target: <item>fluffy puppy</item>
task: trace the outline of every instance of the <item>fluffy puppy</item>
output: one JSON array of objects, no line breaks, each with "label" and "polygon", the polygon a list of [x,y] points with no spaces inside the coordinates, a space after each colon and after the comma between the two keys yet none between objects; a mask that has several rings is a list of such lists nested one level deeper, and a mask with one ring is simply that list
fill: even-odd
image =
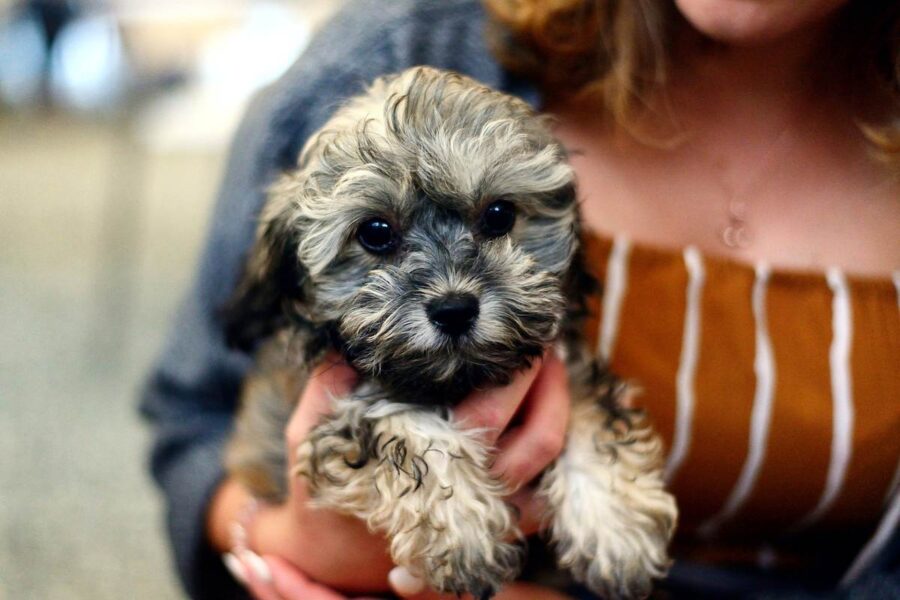
[{"label": "fluffy puppy", "polygon": [[513,511],[504,501],[504,486],[489,475],[490,449],[453,419],[453,405],[475,389],[503,385],[555,343],[566,358],[574,406],[563,454],[541,476],[537,492],[547,499],[547,521],[560,565],[603,597],[645,596],[669,564],[666,550],[676,519],[674,499],[662,488],[659,439],[621,401],[626,391],[593,357],[581,336],[584,300],[592,285],[579,256],[579,229],[573,173],[546,122],[521,101],[489,89],[465,77],[428,68],[417,68],[375,81],[366,93],[348,102],[304,147],[297,167],[272,188],[244,274],[225,313],[228,337],[236,346],[258,349],[256,371],[248,381],[226,465],[256,495],[277,502],[286,495],[284,429],[310,370],[330,348],[339,351],[360,374],[360,385],[348,396],[334,399],[334,414],[321,422],[297,451],[297,473],[306,478],[315,504],[356,516],[389,539],[392,560],[426,579],[435,590],[487,598],[518,574],[522,553]]}]

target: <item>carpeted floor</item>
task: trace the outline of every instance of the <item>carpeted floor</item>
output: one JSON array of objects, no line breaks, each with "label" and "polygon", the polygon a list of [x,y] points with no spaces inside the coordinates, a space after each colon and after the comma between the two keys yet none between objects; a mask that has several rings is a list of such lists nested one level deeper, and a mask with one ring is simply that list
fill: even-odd
[{"label": "carpeted floor", "polygon": [[164,599],[181,597],[163,540],[161,502],[145,471],[147,433],[136,412],[136,396],[142,379],[161,344],[172,313],[192,271],[222,161],[218,153],[153,154],[135,144],[129,131],[106,124],[32,113],[27,116],[0,115],[0,600]]}]

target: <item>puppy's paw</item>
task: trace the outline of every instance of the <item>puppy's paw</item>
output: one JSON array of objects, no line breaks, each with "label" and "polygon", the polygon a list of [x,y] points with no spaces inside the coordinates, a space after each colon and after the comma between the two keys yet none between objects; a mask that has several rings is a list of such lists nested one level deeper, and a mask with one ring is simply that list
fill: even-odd
[{"label": "puppy's paw", "polygon": [[493,478],[488,469],[488,451],[477,436],[457,430],[453,423],[432,412],[404,411],[384,419],[375,430],[381,441],[376,446],[379,455],[385,457],[375,464],[375,504],[367,517],[371,529],[385,532],[390,541],[390,551],[394,562],[422,578],[436,591],[460,594],[469,593],[478,598],[489,598],[517,575],[523,557],[520,548],[507,542],[521,537],[512,509],[504,499],[506,491],[503,484]]},{"label": "puppy's paw", "polygon": [[661,472],[661,444],[658,437],[640,421],[632,420],[623,428],[614,426],[617,422],[599,404],[583,403],[574,405],[567,445],[562,456],[541,480],[540,493],[545,498],[551,518],[551,531],[560,566],[569,569],[574,577],[605,598],[639,598],[650,594],[654,580],[664,576],[669,566],[667,546],[674,532],[678,514],[674,497],[665,490]]},{"label": "puppy's paw", "polygon": [[521,546],[504,542],[496,542],[490,545],[486,539],[481,550],[475,550],[471,547],[451,549],[442,555],[428,561],[427,576],[430,585],[437,591],[459,595],[468,593],[478,600],[486,600],[493,597],[503,585],[514,579],[520,570],[524,554]]},{"label": "puppy's paw", "polygon": [[664,576],[669,566],[667,547],[677,512],[673,496],[661,489],[645,489],[629,498],[633,502],[616,502],[608,496],[594,494],[594,503],[588,497],[570,498],[554,519],[553,530],[560,566],[569,569],[576,579],[604,598],[640,598],[648,596],[652,590],[654,580]]},{"label": "puppy's paw", "polygon": [[668,565],[664,546],[650,545],[645,537],[634,532],[620,532],[601,539],[597,536],[575,536],[558,541],[561,552],[559,563],[573,574],[574,578],[605,599],[645,598],[652,592],[654,580],[664,575]]}]

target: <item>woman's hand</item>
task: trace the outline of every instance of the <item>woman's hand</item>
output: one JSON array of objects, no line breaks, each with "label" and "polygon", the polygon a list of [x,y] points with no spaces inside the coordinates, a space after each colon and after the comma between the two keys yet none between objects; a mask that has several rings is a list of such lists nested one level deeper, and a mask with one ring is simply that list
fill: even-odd
[{"label": "woman's hand", "polygon": [[[564,444],[570,408],[567,374],[563,364],[554,352],[547,352],[542,360],[515,378],[510,385],[472,394],[454,410],[454,417],[463,427],[484,429],[485,444],[498,448],[492,468],[492,474],[504,481],[511,492],[516,492],[542,472],[559,454]],[[539,517],[533,512],[538,506],[529,501],[530,495],[515,493],[511,499],[524,511],[522,516]],[[523,532],[530,533],[536,532],[535,523],[527,522]]]},{"label": "woman's hand", "polygon": [[[286,475],[289,479],[289,496],[284,504],[264,509],[258,515],[250,533],[249,546],[260,555],[280,557],[320,584],[333,588],[354,592],[387,590],[387,573],[393,567],[384,537],[370,534],[362,521],[334,511],[311,508],[305,478]],[[332,398],[347,395],[357,380],[355,371],[342,362],[328,360],[313,372],[296,409],[286,429],[286,452],[289,459],[289,473],[293,471],[297,449],[311,431],[331,410]]]},{"label": "woman's hand", "polygon": [[[252,569],[245,571],[243,566],[238,567],[241,579],[257,600],[350,600],[344,596],[311,581],[295,567],[283,559],[269,555],[265,559],[264,571],[259,573]],[[496,596],[494,600],[569,600],[569,597],[548,588],[528,583],[515,582],[507,586]],[[461,600],[455,595],[438,594],[429,591],[412,595],[398,594],[401,598],[409,600]],[[464,595],[462,600],[475,600],[470,595]],[[253,560],[264,560],[257,558]],[[367,600],[360,598],[356,600]]]},{"label": "woman's hand", "polygon": [[[384,538],[369,533],[361,521],[329,511],[309,508],[304,480],[291,476],[290,495],[285,505],[261,509],[253,525],[248,545],[266,559],[262,564],[241,563],[249,589],[261,600],[303,598],[313,600],[332,600],[343,597],[328,589],[375,592],[388,590],[388,574],[393,568]],[[569,398],[565,368],[555,355],[549,353],[541,363],[516,376],[508,386],[472,394],[455,409],[454,416],[461,426],[481,429],[486,444],[496,446],[497,452],[492,472],[516,492],[510,499],[521,511],[520,527],[527,534],[538,530],[542,508],[533,494],[521,488],[555,459],[563,445],[569,412]],[[286,430],[288,455],[293,460],[297,446],[330,409],[332,397],[348,393],[355,382],[355,373],[346,365],[332,363],[315,371]],[[215,524],[222,519],[211,516],[210,531],[215,543]],[[232,484],[226,483],[214,501],[212,514],[219,498]],[[266,569],[269,577],[254,577]],[[517,584],[504,593],[515,593]],[[419,596],[424,600],[439,596]]]}]

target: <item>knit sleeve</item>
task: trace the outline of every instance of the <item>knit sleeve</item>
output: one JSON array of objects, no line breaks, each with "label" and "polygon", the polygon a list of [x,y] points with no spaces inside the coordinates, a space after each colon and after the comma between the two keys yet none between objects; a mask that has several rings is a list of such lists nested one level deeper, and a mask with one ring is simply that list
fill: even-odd
[{"label": "knit sleeve", "polygon": [[266,100],[262,97],[252,105],[236,137],[213,214],[213,219],[194,283],[183,301],[164,349],[144,389],[140,410],[153,426],[153,441],[150,460],[152,474],[163,492],[166,504],[166,523],[179,575],[192,598],[240,598],[238,589],[226,574],[205,538],[204,525],[206,506],[224,474],[221,459],[223,447],[229,433],[241,381],[249,365],[249,358],[227,349],[216,315],[236,277],[242,256],[252,241],[254,213],[261,201],[255,182],[253,157],[265,142]]}]

